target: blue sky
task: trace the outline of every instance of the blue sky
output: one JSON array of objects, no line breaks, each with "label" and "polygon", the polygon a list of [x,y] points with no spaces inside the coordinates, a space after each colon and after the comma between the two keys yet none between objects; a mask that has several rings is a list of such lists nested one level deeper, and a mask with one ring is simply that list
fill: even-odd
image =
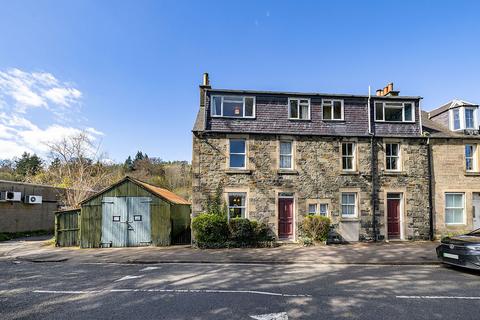
[{"label": "blue sky", "polygon": [[480,42],[479,12],[480,4],[476,1],[160,1],[21,1],[1,0],[0,8],[0,158],[12,157],[24,150],[45,153],[44,141],[85,129],[100,143],[110,158],[120,162],[139,150],[166,160],[191,160],[191,131],[198,106],[198,87],[203,72],[209,72],[213,87],[223,88],[348,93],[366,94],[369,84],[373,90],[393,81],[401,94],[424,96],[423,107],[428,110],[456,97],[479,104]]}]

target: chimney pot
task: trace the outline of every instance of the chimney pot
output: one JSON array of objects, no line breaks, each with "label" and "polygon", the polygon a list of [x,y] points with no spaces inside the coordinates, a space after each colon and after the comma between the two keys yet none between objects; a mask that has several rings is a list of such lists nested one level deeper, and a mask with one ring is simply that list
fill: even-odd
[{"label": "chimney pot", "polygon": [[387,88],[388,86],[388,92],[393,91],[393,82],[389,82],[391,83],[388,83]]},{"label": "chimney pot", "polygon": [[388,88],[386,85],[383,89],[383,95],[387,95],[388,93]]},{"label": "chimney pot", "polygon": [[205,86],[209,86],[210,84],[209,79],[209,75],[208,73],[204,73],[203,76],[203,84],[201,85]]},{"label": "chimney pot", "polygon": [[376,96],[382,96],[383,94],[383,90],[381,89],[377,89],[376,92]]}]

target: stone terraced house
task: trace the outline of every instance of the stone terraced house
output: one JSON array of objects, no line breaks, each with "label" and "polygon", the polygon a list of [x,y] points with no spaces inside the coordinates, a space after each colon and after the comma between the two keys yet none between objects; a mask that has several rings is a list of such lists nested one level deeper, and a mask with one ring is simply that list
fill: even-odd
[{"label": "stone terraced house", "polygon": [[477,149],[480,145],[478,110],[480,106],[461,100],[453,100],[446,104],[429,112],[422,112],[422,122],[424,130],[429,133],[429,144],[431,149],[432,169],[433,225],[435,235],[438,237],[452,233],[459,233],[480,228],[480,168],[479,161],[480,153]]},{"label": "stone terraced house", "polygon": [[428,139],[422,134],[420,97],[399,95],[391,83],[375,96],[359,95],[214,89],[210,85],[207,73],[200,88],[200,105],[193,131],[193,157],[192,161],[193,179],[192,210],[193,215],[205,212],[207,199],[221,189],[231,217],[244,217],[268,223],[280,240],[297,241],[299,233],[299,225],[305,216],[315,214],[329,216],[337,232],[345,241],[376,240],[406,240],[429,239],[431,235],[430,189]]}]

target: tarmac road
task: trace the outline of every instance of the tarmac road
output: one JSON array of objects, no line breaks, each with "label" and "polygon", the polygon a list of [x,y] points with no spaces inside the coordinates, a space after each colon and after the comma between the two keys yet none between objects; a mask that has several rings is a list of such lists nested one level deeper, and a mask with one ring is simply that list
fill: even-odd
[{"label": "tarmac road", "polygon": [[420,266],[362,265],[296,265],[224,264],[110,264],[36,263],[21,261],[0,261],[0,319],[224,319],[440,319],[480,319],[480,280],[479,273],[433,265]]}]

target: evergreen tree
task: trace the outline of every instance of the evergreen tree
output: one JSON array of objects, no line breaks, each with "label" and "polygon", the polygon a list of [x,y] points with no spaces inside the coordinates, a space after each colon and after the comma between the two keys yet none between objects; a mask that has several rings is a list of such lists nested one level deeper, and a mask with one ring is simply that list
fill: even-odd
[{"label": "evergreen tree", "polygon": [[30,155],[30,153],[24,152],[21,157],[15,161],[15,170],[17,174],[24,177],[28,175],[34,175],[38,173],[42,168],[42,161],[36,154]]},{"label": "evergreen tree", "polygon": [[134,169],[134,162],[132,161],[131,156],[128,156],[128,157],[125,162],[124,165],[124,166],[127,172],[128,171],[133,171]]}]

